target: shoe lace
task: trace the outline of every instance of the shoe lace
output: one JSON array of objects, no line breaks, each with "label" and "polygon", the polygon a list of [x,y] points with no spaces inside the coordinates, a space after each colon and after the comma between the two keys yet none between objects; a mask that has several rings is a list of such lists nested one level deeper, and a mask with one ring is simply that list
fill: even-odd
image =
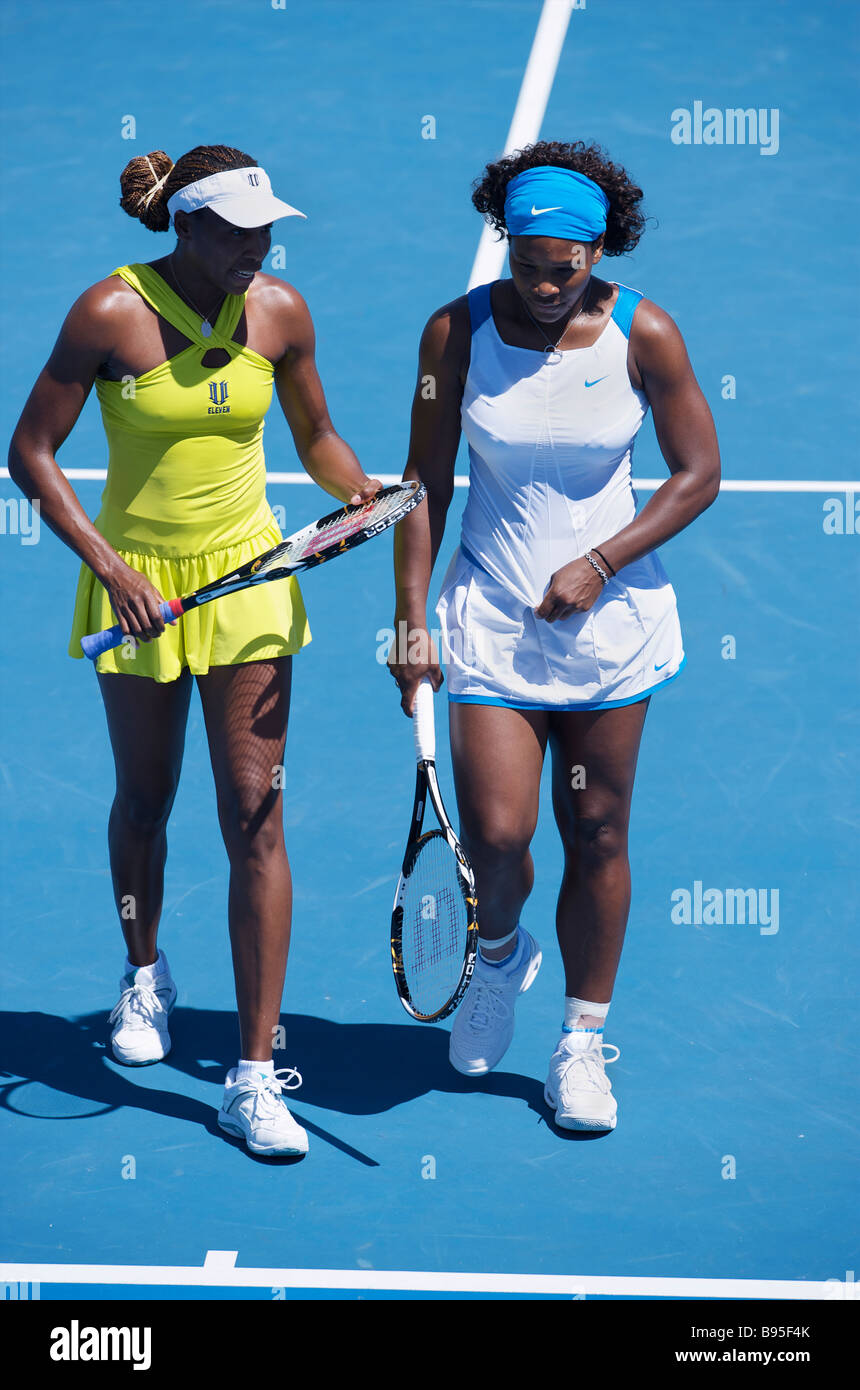
[{"label": "shoe lace", "polygon": [[481,1031],[488,1029],[498,1020],[504,1019],[511,1013],[504,997],[504,989],[503,985],[495,986],[473,975],[467,998],[468,1006],[467,1022],[472,1030]]},{"label": "shoe lace", "polygon": [[109,1022],[114,1023],[122,1016],[127,1022],[136,1015],[148,1023],[152,1023],[155,1013],[164,1012],[164,1007],[153,986],[142,984],[133,984],[122,991],[120,998],[109,1017]]},{"label": "shoe lace", "polygon": [[[612,1089],[605,1073],[604,1064],[611,1064],[620,1058],[620,1051],[614,1044],[602,1043],[598,1046],[584,1051],[569,1054],[569,1059],[562,1067],[559,1074],[559,1086],[566,1081],[574,1067],[581,1067],[582,1074],[575,1077],[575,1089],[590,1089],[606,1094]],[[605,1049],[610,1049],[616,1055],[603,1057]]]},{"label": "shoe lace", "polygon": [[283,1092],[298,1089],[302,1084],[302,1077],[296,1068],[283,1068],[268,1076],[260,1075],[243,1083],[255,1091],[253,1109],[255,1117],[271,1117],[277,1114],[281,1106]]}]

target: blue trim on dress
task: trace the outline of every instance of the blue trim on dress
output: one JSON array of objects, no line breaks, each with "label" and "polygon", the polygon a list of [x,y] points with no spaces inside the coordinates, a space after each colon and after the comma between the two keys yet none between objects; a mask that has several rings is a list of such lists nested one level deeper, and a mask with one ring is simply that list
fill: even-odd
[{"label": "blue trim on dress", "polygon": [[[618,287],[619,293],[611,316],[623,333],[625,337],[629,338],[634,313],[637,305],[644,296],[641,292],[619,283]],[[492,316],[491,291],[493,282],[473,288],[467,295],[472,335]]]},{"label": "blue trim on dress", "polygon": [[491,302],[490,295],[493,282],[473,288],[467,295],[471,324],[471,332],[473,336],[486,320],[491,317]]},{"label": "blue trim on dress", "polygon": [[623,333],[625,337],[629,339],[633,316],[638,303],[643,297],[642,293],[619,283],[619,293],[611,316]]},{"label": "blue trim on dress", "polygon": [[448,692],[449,702],[504,707],[526,711],[569,712],[608,709],[622,707],[636,703],[651,696],[654,692],[674,681],[683,670],[686,664],[686,656],[684,656],[678,670],[671,676],[634,696],[618,700],[579,703],[564,705],[535,704],[482,696],[454,695]]}]

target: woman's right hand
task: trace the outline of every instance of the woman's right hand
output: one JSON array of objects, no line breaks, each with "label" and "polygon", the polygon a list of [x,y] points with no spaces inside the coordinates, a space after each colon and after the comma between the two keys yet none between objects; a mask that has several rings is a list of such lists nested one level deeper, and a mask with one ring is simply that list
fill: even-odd
[{"label": "woman's right hand", "polygon": [[165,628],[165,621],[161,615],[160,608],[164,600],[157,590],[143,574],[129,566],[118,555],[108,573],[98,576],[107,593],[114,613],[126,637],[130,637],[137,641],[147,642],[161,635]]},{"label": "woman's right hand", "polygon": [[419,685],[425,677],[429,678],[434,690],[439,691],[444,679],[435,645],[424,624],[410,624],[401,619],[395,619],[395,638],[388,657],[388,668],[401,691],[401,707],[408,717],[412,716],[415,697]]}]

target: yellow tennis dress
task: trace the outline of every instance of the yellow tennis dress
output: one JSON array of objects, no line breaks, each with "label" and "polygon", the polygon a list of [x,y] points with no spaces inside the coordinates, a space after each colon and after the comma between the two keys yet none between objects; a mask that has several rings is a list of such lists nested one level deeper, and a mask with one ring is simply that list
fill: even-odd
[{"label": "yellow tennis dress", "polygon": [[[181,353],[131,381],[95,380],[109,447],[107,480],[95,526],[129,566],[145,574],[165,600],[189,594],[276,545],[283,537],[266,498],[263,429],[273,387],[273,363],[232,339],[244,306],[245,295],[227,295],[210,337],[201,335],[201,320],[150,266],[137,263],[114,271],[191,342]],[[291,577],[230,595],[190,611],[155,640],[137,645],[127,642],[97,658],[99,672],[134,674],[169,683],[187,666],[195,674],[205,674],[211,666],[231,665],[293,654],[311,640],[299,584]],[[81,566],[68,653],[82,659],[80,637],[113,626],[116,621],[105,590],[88,566]],[[213,348],[225,349],[231,357],[227,367],[209,368],[201,360]]]}]

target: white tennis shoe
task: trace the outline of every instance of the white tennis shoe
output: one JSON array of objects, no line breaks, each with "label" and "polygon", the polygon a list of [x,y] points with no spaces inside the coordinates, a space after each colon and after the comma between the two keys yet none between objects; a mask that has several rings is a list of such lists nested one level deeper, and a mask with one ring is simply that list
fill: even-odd
[{"label": "white tennis shoe", "polygon": [[497,1065],[509,1047],[514,1034],[514,1009],[517,996],[531,986],[539,970],[542,954],[534,938],[520,926],[516,951],[506,964],[494,966],[484,961],[479,954],[471,981],[456,1015],[450,1036],[449,1061],[460,1074],[475,1076],[485,1074]]},{"label": "white tennis shoe", "polygon": [[218,1125],[231,1135],[242,1138],[252,1153],[270,1156],[287,1156],[302,1155],[308,1152],[308,1134],[292,1117],[282,1096],[283,1091],[296,1089],[303,1083],[300,1074],[293,1068],[281,1069],[268,1076],[261,1073],[254,1078],[236,1082],[236,1068],[228,1073],[222,1104],[218,1116]]},{"label": "white tennis shoe", "polygon": [[111,1035],[111,1045],[114,1058],[123,1065],[134,1066],[150,1065],[162,1060],[171,1051],[171,1042],[168,1031],[168,1017],[176,1001],[177,991],[163,953],[159,951],[159,959],[165,968],[161,973],[153,975],[153,967],[141,967],[126,974],[120,981],[121,996],[109,1017],[109,1022],[114,1025]]},{"label": "white tennis shoe", "polygon": [[[602,1042],[602,1032],[575,1030],[563,1036],[551,1059],[544,1095],[547,1104],[556,1111],[556,1124],[565,1129],[610,1130],[616,1127],[617,1106],[604,1065],[616,1061],[620,1055],[619,1048]],[[604,1048],[611,1048],[616,1055],[604,1058]]]}]

